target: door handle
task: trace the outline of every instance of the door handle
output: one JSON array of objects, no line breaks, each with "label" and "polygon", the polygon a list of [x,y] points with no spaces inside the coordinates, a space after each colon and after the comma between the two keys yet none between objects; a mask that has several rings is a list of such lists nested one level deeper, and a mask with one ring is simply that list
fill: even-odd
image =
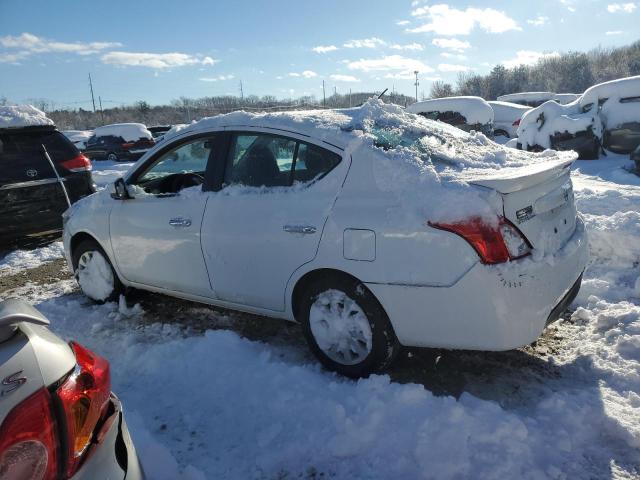
[{"label": "door handle", "polygon": [[168,223],[172,226],[177,227],[188,227],[192,225],[191,219],[179,217],[175,217],[177,218],[171,218]]},{"label": "door handle", "polygon": [[307,225],[284,225],[283,228],[284,231],[289,233],[312,234],[316,232],[316,227]]}]

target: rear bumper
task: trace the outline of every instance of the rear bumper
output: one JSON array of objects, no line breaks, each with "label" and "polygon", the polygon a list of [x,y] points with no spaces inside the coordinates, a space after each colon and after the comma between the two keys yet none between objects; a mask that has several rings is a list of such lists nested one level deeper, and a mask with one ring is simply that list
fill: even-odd
[{"label": "rear bumper", "polygon": [[535,262],[528,258],[502,265],[490,266],[477,263],[460,279],[453,285],[446,287],[432,287],[373,284],[367,284],[386,310],[400,343],[407,346],[498,351],[520,347],[536,340],[549,322],[558,317],[576,296],[588,257],[587,239],[583,223],[579,221],[574,234],[567,244],[550,260]]},{"label": "rear bumper", "polygon": [[98,444],[93,446],[87,458],[77,473],[73,476],[72,480],[118,479],[137,480],[144,480],[145,477],[130,436],[124,417],[121,404],[118,398],[113,395],[111,399],[115,410],[104,425],[98,436]]}]

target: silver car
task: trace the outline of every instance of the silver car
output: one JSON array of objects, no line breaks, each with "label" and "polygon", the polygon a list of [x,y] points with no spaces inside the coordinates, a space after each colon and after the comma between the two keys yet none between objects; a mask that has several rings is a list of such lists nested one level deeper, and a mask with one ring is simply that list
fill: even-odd
[{"label": "silver car", "polygon": [[49,321],[33,307],[19,300],[0,301],[0,480],[113,479],[139,480],[145,478],[124,419],[121,403],[111,390],[109,365],[107,361],[75,342],[66,343],[47,328]]}]

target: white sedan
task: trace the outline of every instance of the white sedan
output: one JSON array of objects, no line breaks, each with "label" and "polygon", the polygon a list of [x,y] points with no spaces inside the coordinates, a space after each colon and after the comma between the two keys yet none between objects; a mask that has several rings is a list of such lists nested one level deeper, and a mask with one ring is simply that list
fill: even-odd
[{"label": "white sedan", "polygon": [[64,215],[65,254],[84,294],[97,301],[115,300],[128,286],[218,306],[300,322],[312,351],[327,368],[355,377],[385,368],[402,345],[503,351],[533,342],[549,322],[556,320],[577,294],[587,257],[586,234],[574,206],[569,167],[573,160],[570,154],[540,155],[505,149],[481,136],[466,133],[372,100],[361,107],[347,110],[253,115],[240,113],[204,119],[175,133],[142,157],[113,187],[77,203]]}]

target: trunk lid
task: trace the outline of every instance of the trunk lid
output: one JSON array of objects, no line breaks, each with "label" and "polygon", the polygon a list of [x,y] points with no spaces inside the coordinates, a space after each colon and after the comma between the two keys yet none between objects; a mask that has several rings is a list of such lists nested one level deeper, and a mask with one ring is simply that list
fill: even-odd
[{"label": "trunk lid", "polygon": [[570,167],[574,160],[560,160],[510,170],[500,174],[471,179],[470,183],[495,190],[502,197],[504,217],[513,223],[524,235],[534,248],[545,253],[552,253],[558,250],[569,240],[576,228],[576,210],[570,173]]}]

